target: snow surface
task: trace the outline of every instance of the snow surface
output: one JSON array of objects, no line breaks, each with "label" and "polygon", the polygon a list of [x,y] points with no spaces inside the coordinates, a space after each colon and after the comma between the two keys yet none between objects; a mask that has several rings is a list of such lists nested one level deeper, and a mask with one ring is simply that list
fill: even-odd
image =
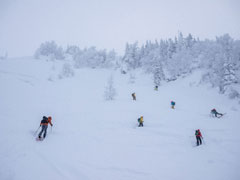
[{"label": "snow surface", "polygon": [[[0,132],[0,180],[50,180],[54,179],[61,180],[172,180],[180,179],[185,180],[240,180],[240,138],[238,129],[240,125],[240,109],[238,103],[219,94],[213,89],[198,83],[201,71],[188,77],[172,82],[163,84],[158,91],[154,91],[153,81],[150,76],[139,71],[135,72],[136,76],[135,83],[129,83],[129,74],[123,75],[117,70],[89,69],[77,69],[73,78],[58,79],[58,74],[61,70],[62,62],[50,62],[24,58],[0,61],[0,117],[1,121]],[[41,142],[35,141],[34,134],[38,127],[43,115],[52,116],[53,128],[49,126],[47,138]],[[114,101],[104,101],[104,90],[111,75],[113,75],[117,95]],[[203,146],[195,147],[195,138],[194,133],[196,129],[200,129],[204,138]],[[220,112],[228,113],[221,118],[214,118],[209,115],[212,108],[216,108]],[[137,127],[137,118],[144,115],[144,127]],[[170,109],[170,100],[176,101],[176,109]],[[134,91],[138,101],[133,101],[131,95]]]}]

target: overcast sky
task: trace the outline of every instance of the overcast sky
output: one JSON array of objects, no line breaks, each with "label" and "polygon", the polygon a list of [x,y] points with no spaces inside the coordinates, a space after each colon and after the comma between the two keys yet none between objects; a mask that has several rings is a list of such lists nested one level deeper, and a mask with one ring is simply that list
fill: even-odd
[{"label": "overcast sky", "polygon": [[107,50],[114,49],[120,54],[124,51],[126,42],[132,43],[137,41],[141,44],[148,40],[172,38],[177,35],[178,31],[182,32],[185,37],[189,32],[194,36],[203,39],[207,38],[212,39],[225,33],[229,33],[234,39],[240,39],[240,0],[0,0],[0,53],[8,52],[9,56],[25,56],[32,55],[42,42],[54,40],[60,45],[64,46],[73,44],[77,45],[81,48],[95,46],[99,49],[106,48]]}]

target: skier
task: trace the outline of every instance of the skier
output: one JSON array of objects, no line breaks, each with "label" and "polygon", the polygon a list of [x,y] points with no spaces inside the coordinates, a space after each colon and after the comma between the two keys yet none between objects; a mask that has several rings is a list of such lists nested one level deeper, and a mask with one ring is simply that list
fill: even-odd
[{"label": "skier", "polygon": [[155,86],[155,90],[158,91],[158,86]]},{"label": "skier", "polygon": [[52,126],[53,126],[52,122],[51,121],[52,119],[50,115],[48,118],[45,116],[43,116],[43,120],[42,118],[40,125],[42,128],[38,136],[39,139],[41,139],[41,136],[44,131],[43,138],[45,138],[47,133],[48,123]]},{"label": "skier", "polygon": [[144,123],[143,118],[143,117],[142,115],[139,119],[138,117],[139,126],[137,127],[143,127],[143,121]]},{"label": "skier", "polygon": [[133,100],[136,100],[136,94],[134,93],[132,93]]},{"label": "skier", "polygon": [[215,117],[218,117],[217,115],[221,115],[219,117],[220,117],[224,115],[222,113],[218,113],[215,108],[211,110],[211,114],[215,115]]},{"label": "skier", "polygon": [[200,139],[203,139],[202,135],[199,129],[195,131],[195,134],[197,142],[197,146],[201,145],[202,144],[202,140]]},{"label": "skier", "polygon": [[175,104],[177,104],[173,101],[171,101],[171,108],[174,109],[175,108]]}]

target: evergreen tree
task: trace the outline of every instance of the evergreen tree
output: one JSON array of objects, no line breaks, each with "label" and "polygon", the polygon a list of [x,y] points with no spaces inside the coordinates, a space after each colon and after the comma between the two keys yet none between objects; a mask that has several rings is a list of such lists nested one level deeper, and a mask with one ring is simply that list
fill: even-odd
[{"label": "evergreen tree", "polygon": [[135,68],[140,67],[140,60],[139,51],[138,44],[136,41],[135,43],[131,45],[127,43],[126,45],[125,54],[123,58],[123,62],[127,64],[129,70],[130,69],[137,69]]},{"label": "evergreen tree", "polygon": [[114,100],[114,99],[116,95],[116,89],[114,87],[113,75],[112,77],[111,75],[108,81],[108,83],[105,89],[104,95],[106,100]]},{"label": "evergreen tree", "polygon": [[154,77],[154,82],[155,86],[160,86],[161,81],[165,79],[164,72],[163,74],[163,69],[161,63],[160,62],[155,65],[153,77]]}]

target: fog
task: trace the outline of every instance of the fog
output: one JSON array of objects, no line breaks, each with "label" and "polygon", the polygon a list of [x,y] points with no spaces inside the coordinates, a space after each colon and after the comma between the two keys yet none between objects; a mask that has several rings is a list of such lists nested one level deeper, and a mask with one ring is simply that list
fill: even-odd
[{"label": "fog", "polygon": [[20,56],[31,56],[42,42],[53,40],[64,47],[72,44],[77,45],[81,48],[95,46],[99,49],[115,49],[118,54],[122,54],[124,50],[126,42],[133,42],[137,41],[141,44],[148,40],[172,38],[177,35],[180,30],[186,36],[189,32],[195,37],[213,39],[218,36],[228,33],[235,39],[240,39],[240,25],[239,21],[240,15],[240,1],[236,0],[167,0],[104,0],[90,0],[86,1],[80,0],[0,0],[0,55],[8,52],[9,57]]}]

